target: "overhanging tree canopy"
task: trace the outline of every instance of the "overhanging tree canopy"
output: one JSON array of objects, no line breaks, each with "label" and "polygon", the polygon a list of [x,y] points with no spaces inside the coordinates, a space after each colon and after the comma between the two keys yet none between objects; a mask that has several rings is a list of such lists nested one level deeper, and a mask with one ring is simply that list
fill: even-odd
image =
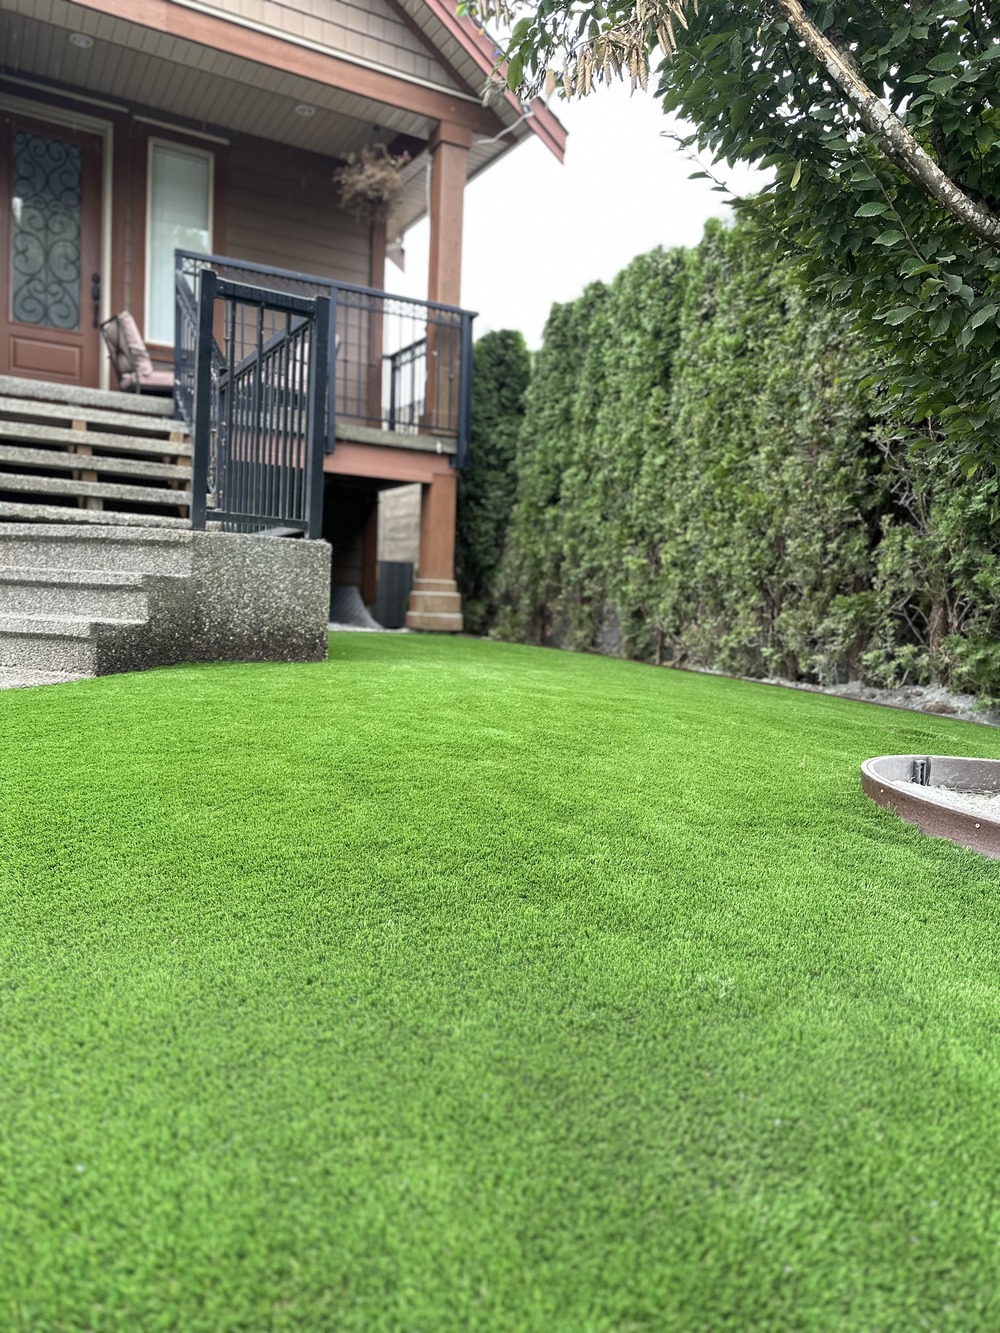
[{"label": "overhanging tree canopy", "polygon": [[896,417],[961,449],[970,468],[983,459],[1000,460],[1000,230],[1000,15],[990,0],[947,0],[944,4],[860,0],[812,5],[790,0],[542,0],[536,7],[507,9],[503,0],[485,0],[480,10],[513,21],[507,68],[507,83],[526,92],[559,83],[567,94],[587,95],[597,83],[621,76],[642,87],[652,77],[664,109],[684,115],[695,127],[688,142],[715,156],[774,168],[775,183],[757,209],[779,232],[785,247],[801,253],[810,282],[849,304],[880,353],[880,374],[893,397]]}]

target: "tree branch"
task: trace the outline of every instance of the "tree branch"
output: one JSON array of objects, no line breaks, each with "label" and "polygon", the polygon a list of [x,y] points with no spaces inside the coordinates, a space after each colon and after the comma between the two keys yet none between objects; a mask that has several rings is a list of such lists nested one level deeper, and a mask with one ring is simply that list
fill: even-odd
[{"label": "tree branch", "polygon": [[856,108],[863,123],[868,130],[885,141],[885,154],[910,179],[935,199],[960,222],[992,247],[1000,250],[1000,218],[964,193],[938,166],[886,104],[872,92],[854,68],[849,56],[820,31],[804,11],[800,0],[770,0],[773,9],[785,17],[808,50],[823,64],[832,79]]}]

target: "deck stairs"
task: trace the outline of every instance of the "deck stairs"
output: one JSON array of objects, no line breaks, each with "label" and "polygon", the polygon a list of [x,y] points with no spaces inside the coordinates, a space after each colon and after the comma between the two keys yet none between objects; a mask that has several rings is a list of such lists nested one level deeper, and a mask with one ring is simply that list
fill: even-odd
[{"label": "deck stairs", "polygon": [[153,601],[190,570],[189,521],[191,446],[184,424],[174,419],[172,401],[0,376],[0,688],[59,682],[115,671],[123,648],[147,629]]},{"label": "deck stairs", "polygon": [[192,450],[186,426],[175,418],[172,400],[0,376],[0,522],[16,521],[188,527]]}]

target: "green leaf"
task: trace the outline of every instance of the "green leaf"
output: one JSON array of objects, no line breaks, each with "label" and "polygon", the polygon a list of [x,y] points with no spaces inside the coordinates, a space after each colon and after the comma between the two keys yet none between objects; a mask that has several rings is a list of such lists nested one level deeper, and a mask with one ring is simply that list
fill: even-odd
[{"label": "green leaf", "polygon": [[854,216],[859,217],[870,217],[884,215],[890,212],[889,206],[882,202],[873,201],[861,205],[857,210]]},{"label": "green leaf", "polygon": [[511,38],[508,49],[513,50],[521,45],[531,28],[532,24],[532,18],[522,18],[516,24],[512,32]]},{"label": "green leaf", "polygon": [[879,237],[875,238],[874,244],[885,246],[893,246],[905,240],[904,234],[898,230],[889,230],[882,233]]},{"label": "green leaf", "polygon": [[972,329],[976,329],[991,319],[995,318],[1000,310],[1000,306],[992,304],[980,308],[972,315],[968,323],[968,327]]},{"label": "green leaf", "polygon": [[899,325],[916,313],[915,309],[911,307],[897,307],[886,314],[883,318],[884,323],[890,325]]},{"label": "green leaf", "polygon": [[507,85],[509,90],[516,92],[520,87],[522,82],[524,62],[522,56],[519,54],[512,57],[508,65],[507,74]]}]

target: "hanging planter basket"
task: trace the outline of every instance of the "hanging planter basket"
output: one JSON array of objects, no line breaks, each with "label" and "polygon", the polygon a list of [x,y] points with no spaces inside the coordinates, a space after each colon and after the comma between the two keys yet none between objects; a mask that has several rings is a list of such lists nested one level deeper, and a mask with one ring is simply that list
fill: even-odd
[{"label": "hanging planter basket", "polygon": [[409,154],[393,156],[383,144],[363,148],[359,153],[349,153],[343,165],[334,170],[333,179],[339,191],[339,203],[344,210],[359,220],[371,223],[386,220],[401,199],[405,187],[400,171],[410,161]]}]

